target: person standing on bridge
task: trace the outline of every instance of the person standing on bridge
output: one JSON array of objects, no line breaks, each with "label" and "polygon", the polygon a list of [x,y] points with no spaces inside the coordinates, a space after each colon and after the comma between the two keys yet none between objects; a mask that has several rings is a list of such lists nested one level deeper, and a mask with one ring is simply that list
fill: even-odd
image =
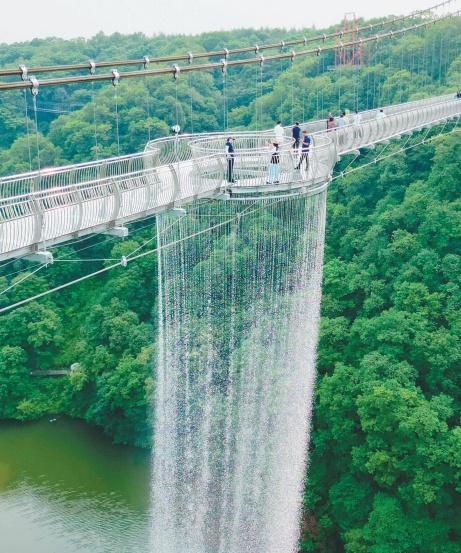
[{"label": "person standing on bridge", "polygon": [[233,145],[233,138],[229,136],[225,145],[225,150],[227,162],[227,179],[228,183],[235,183],[233,176],[234,163],[235,155],[235,151]]},{"label": "person standing on bridge", "polygon": [[299,124],[299,122],[296,122],[292,129],[292,136],[294,141],[293,144],[293,148],[297,149],[298,148],[299,148],[301,134],[301,130]]},{"label": "person standing on bridge", "polygon": [[377,129],[378,133],[381,134],[384,130],[384,119],[386,118],[386,114],[385,114],[383,109],[380,109],[376,115]]},{"label": "person standing on bridge", "polygon": [[354,138],[361,138],[362,136],[362,125],[361,127],[362,122],[362,118],[361,114],[359,114],[358,110],[355,110],[355,114],[354,114],[352,119],[352,123],[354,130]]},{"label": "person standing on bridge", "polygon": [[343,127],[347,125],[348,124],[344,115],[344,112],[342,112],[339,117],[337,121],[337,126],[339,127]]},{"label": "person standing on bridge", "polygon": [[300,159],[298,165],[294,168],[299,171],[302,165],[303,161],[305,161],[306,171],[308,170],[309,162],[308,156],[309,154],[311,140],[309,136],[308,135],[306,130],[302,131],[303,138],[301,146],[301,154]]},{"label": "person standing on bridge", "polygon": [[338,145],[342,145],[344,141],[344,135],[345,131],[344,128],[346,125],[346,121],[344,117],[344,112],[342,112],[339,117],[335,122],[336,122],[337,129],[339,132],[342,128],[342,131],[337,135],[338,137]]},{"label": "person standing on bridge", "polygon": [[328,118],[327,125],[327,132],[329,132],[337,128],[337,124],[335,121],[334,117],[332,115]]},{"label": "person standing on bridge", "polygon": [[279,120],[273,130],[275,135],[275,139],[279,144],[283,143],[284,135],[284,130],[282,126],[281,121]]},{"label": "person standing on bridge", "polygon": [[271,151],[271,156],[269,170],[269,175],[268,180],[265,184],[279,184],[280,180],[280,168],[279,170],[280,161],[279,144],[278,140],[274,140],[271,145],[269,142],[269,146],[272,146]]}]

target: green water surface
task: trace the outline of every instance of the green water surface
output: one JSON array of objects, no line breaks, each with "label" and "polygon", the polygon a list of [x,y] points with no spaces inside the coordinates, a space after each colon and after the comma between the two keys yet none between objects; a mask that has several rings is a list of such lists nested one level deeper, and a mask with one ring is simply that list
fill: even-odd
[{"label": "green water surface", "polygon": [[108,438],[81,422],[62,417],[51,423],[49,419],[31,423],[0,423],[0,553],[144,553],[149,551],[149,503],[150,459],[149,452],[133,448],[112,445]]}]

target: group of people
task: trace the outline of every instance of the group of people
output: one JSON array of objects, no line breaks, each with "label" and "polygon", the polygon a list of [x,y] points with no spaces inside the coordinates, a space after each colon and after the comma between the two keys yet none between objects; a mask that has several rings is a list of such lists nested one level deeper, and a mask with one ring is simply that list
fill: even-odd
[{"label": "group of people", "polygon": [[[284,130],[280,120],[273,129],[275,137],[272,141],[267,144],[270,149],[270,156],[269,175],[266,184],[280,184],[280,145],[283,144],[284,136]],[[293,144],[293,148],[299,152],[299,158],[294,170],[301,170],[303,163],[305,163],[306,170],[308,169],[309,159],[309,152],[311,141],[306,130],[301,131],[300,123],[296,122],[292,129]],[[233,184],[236,182],[234,178],[234,163],[235,159],[234,138],[228,136],[225,146],[225,151],[227,162],[227,179],[228,183]]]},{"label": "group of people", "polygon": [[[326,127],[328,132],[334,129],[343,127],[351,124],[357,127],[362,124],[362,117],[358,110],[355,110],[355,112],[351,117],[349,110],[343,110],[338,117],[334,117],[332,113],[330,112],[326,121]],[[381,117],[385,117],[385,115],[382,109],[377,115],[377,119],[381,113]]]},{"label": "group of people", "polygon": [[[279,184],[280,180],[280,145],[283,144],[285,132],[281,122],[279,119],[273,130],[275,137],[269,144],[271,157],[270,156],[269,176],[266,184]],[[357,109],[354,114],[350,114],[349,110],[344,110],[336,117],[330,112],[327,117],[326,124],[327,132],[350,125],[354,128],[354,137],[361,137],[362,116]],[[299,153],[299,158],[294,170],[301,170],[304,162],[307,171],[309,163],[309,154],[311,139],[306,130],[301,130],[299,122],[296,122],[292,128],[293,149]],[[234,176],[234,170],[235,150],[233,144],[233,138],[229,137],[226,143],[227,173],[227,179],[229,183],[235,183]],[[380,121],[387,116],[382,108],[376,113],[376,120]],[[457,95],[461,99],[461,90]]]},{"label": "group of people", "polygon": [[[327,132],[351,125],[354,130],[354,138],[362,138],[362,116],[357,109],[351,117],[349,110],[344,110],[336,117],[330,112],[326,121],[326,126]],[[379,124],[387,115],[381,107],[376,113],[375,119]],[[340,133],[338,141],[340,145],[344,139],[344,135]]]}]

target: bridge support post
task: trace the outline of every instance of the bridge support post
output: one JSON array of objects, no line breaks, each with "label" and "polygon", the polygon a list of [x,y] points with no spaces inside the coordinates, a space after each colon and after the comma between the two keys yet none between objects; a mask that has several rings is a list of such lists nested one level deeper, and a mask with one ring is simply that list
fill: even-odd
[{"label": "bridge support post", "polygon": [[180,207],[175,207],[170,210],[168,210],[168,214],[178,218],[184,217],[187,214],[185,209]]},{"label": "bridge support post", "polygon": [[125,238],[129,235],[129,231],[127,227],[120,226],[116,226],[114,227],[109,229],[104,232],[103,233],[103,234],[116,237]]},{"label": "bridge support post", "polygon": [[47,251],[38,251],[34,252],[29,255],[25,256],[25,260],[33,262],[37,262],[42,263],[46,265],[51,264],[53,264],[54,260],[52,253]]}]

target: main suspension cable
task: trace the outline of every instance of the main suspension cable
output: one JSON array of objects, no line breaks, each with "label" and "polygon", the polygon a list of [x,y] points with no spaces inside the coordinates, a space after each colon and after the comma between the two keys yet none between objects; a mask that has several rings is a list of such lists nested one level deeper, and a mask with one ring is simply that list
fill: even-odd
[{"label": "main suspension cable", "polygon": [[[187,61],[192,57],[198,59],[219,56],[226,56],[226,60],[229,55],[247,53],[256,51],[254,46],[231,49],[223,48],[223,50],[199,53],[168,56],[153,58],[145,56],[141,59],[121,60],[106,62],[95,62],[91,60],[85,63],[73,64],[57,66],[45,66],[41,67],[27,68],[23,65],[18,68],[0,70],[0,76],[11,76],[18,75],[22,78],[27,77],[27,73],[32,74],[45,73],[63,71],[86,70],[94,71],[97,68],[104,68],[137,65],[146,65],[146,59],[151,63],[157,63],[179,61]],[[258,50],[263,50],[280,48],[281,44],[287,46],[291,46],[321,41],[325,42],[328,39],[341,39],[346,35],[356,33],[362,31],[372,30],[390,23],[395,23],[419,16],[437,9],[456,0],[445,0],[445,1],[423,10],[417,10],[409,14],[395,18],[389,21],[383,21],[350,30],[342,30],[327,34],[318,35],[313,37],[283,41],[262,46],[258,46]]]}]

